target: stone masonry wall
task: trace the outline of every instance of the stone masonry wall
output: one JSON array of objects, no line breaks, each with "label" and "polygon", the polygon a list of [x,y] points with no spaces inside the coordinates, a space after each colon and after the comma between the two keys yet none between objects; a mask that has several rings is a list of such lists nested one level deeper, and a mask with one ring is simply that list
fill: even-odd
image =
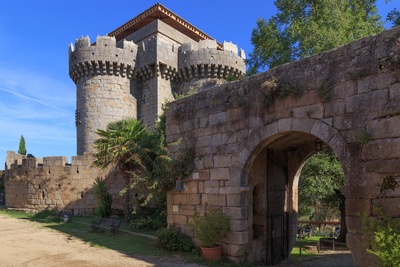
[{"label": "stone masonry wall", "polygon": [[[168,196],[168,223],[178,225],[186,234],[191,234],[188,224],[195,209],[202,211],[214,206],[231,216],[231,233],[222,243],[226,254],[237,261],[247,258],[253,249],[251,239],[254,226],[249,217],[248,186],[249,171],[257,154],[272,141],[285,134],[302,133],[316,137],[332,148],[342,164],[346,180],[342,190],[345,194],[348,232],[347,238],[349,247],[357,266],[373,266],[377,260],[364,249],[368,244],[368,236],[362,227],[361,213],[365,212],[370,217],[376,216],[372,207],[379,206],[392,218],[400,217],[400,115],[400,28],[395,28],[375,36],[367,37],[334,50],[275,68],[261,74],[219,86],[171,103],[167,116],[167,142],[173,142],[182,137],[181,145],[170,147],[170,153],[175,156],[190,147],[196,150],[195,170],[191,176],[184,179],[185,190],[181,192],[171,192]],[[296,97],[287,92],[289,88],[303,93]],[[271,102],[271,96],[275,96],[277,101]]]},{"label": "stone masonry wall", "polygon": [[115,38],[109,37],[97,37],[96,41],[96,45],[90,45],[90,39],[87,37],[76,40],[75,46],[71,45],[69,53],[70,75],[76,84],[77,88],[77,103],[76,116],[77,138],[77,154],[82,156],[84,152],[94,153],[94,142],[97,138],[96,130],[101,129],[105,130],[108,124],[115,121],[127,118],[137,118],[137,105],[136,100],[131,93],[133,83],[131,79],[133,74],[137,51],[137,46],[132,42],[124,41],[121,47],[117,47]]},{"label": "stone masonry wall", "polygon": [[124,186],[123,180],[116,175],[109,174],[108,170],[104,170],[90,167],[94,159],[91,154],[87,154],[73,157],[70,165],[66,157],[22,158],[9,150],[7,158],[10,163],[14,157],[14,162],[6,167],[5,183],[6,193],[6,204],[8,208],[24,209],[34,211],[41,211],[45,209],[68,210],[74,210],[75,214],[89,215],[93,214],[97,204],[92,188],[94,182],[97,177],[105,178],[107,183],[110,188],[110,192],[113,196],[113,207],[116,209],[122,209],[123,205],[123,199],[119,196],[119,192]]}]

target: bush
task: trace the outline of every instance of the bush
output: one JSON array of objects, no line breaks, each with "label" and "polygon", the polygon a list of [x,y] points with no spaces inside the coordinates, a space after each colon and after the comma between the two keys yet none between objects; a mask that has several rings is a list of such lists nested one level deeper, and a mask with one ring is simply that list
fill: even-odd
[{"label": "bush", "polygon": [[371,249],[367,249],[367,252],[376,255],[379,259],[382,265],[382,266],[389,267],[400,266],[400,225],[399,221],[396,221],[384,214],[381,208],[377,207],[374,207],[375,211],[379,215],[376,219],[368,218],[364,213],[363,218],[363,228],[373,234],[371,242]]},{"label": "bush", "polygon": [[98,206],[96,210],[96,214],[101,217],[104,218],[110,217],[112,213],[112,197],[110,193],[108,191],[105,181],[100,178],[96,178],[93,187],[95,195],[98,201]]},{"label": "bush", "polygon": [[167,226],[167,221],[166,202],[163,198],[161,199],[155,198],[156,201],[154,202],[152,207],[148,206],[140,206],[136,209],[135,214],[132,218],[130,223],[131,227],[136,229],[143,230],[157,230]]},{"label": "bush", "polygon": [[170,251],[181,251],[188,252],[192,251],[196,248],[195,247],[191,239],[182,233],[181,233],[179,229],[174,226],[170,226],[169,228],[163,228],[158,230],[157,233],[156,246],[159,248]]}]

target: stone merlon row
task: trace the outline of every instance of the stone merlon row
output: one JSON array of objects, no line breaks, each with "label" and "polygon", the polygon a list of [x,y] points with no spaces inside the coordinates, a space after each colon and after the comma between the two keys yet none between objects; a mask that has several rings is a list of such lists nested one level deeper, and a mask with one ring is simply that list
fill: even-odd
[{"label": "stone merlon row", "polygon": [[17,154],[12,151],[7,151],[7,155],[6,170],[13,170],[29,168],[45,167],[66,166],[86,166],[84,167],[92,165],[93,159],[92,154],[86,152],[85,155],[79,156],[73,156],[70,164],[67,156],[56,156],[39,158],[31,157],[27,157]]},{"label": "stone merlon row", "polygon": [[[71,44],[69,50],[69,72],[70,76],[75,83],[85,76],[106,75],[112,75],[126,77],[129,79],[145,79],[154,76],[155,73],[166,79],[173,79],[177,78],[182,81],[187,81],[193,78],[227,78],[231,76],[237,77],[242,76],[245,72],[246,68],[244,51],[241,48],[239,56],[237,46],[230,42],[224,42],[223,50],[218,50],[217,43],[215,40],[203,40],[197,43],[184,44],[180,46],[178,51],[172,48],[178,59],[175,66],[171,66],[172,63],[167,64],[164,62],[138,62],[140,58],[149,58],[140,55],[148,52],[142,46],[147,45],[143,41],[139,50],[134,42],[125,40],[117,43],[114,37],[104,36],[98,36],[95,44],[91,45],[89,37],[84,37],[77,40],[75,46]],[[151,49],[152,53],[156,52]]]}]

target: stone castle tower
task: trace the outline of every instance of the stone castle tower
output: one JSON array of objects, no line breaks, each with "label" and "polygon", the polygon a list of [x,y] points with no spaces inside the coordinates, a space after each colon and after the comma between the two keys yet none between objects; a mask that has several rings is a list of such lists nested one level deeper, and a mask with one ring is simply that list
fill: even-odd
[{"label": "stone castle tower", "polygon": [[244,51],[238,51],[237,46],[229,42],[219,43],[160,4],[156,4],[106,36],[97,37],[96,42],[92,44],[88,37],[78,39],[69,49],[69,75],[76,85],[77,91],[76,125],[77,129],[77,156],[73,156],[71,163],[65,156],[55,156],[40,158],[27,158],[12,151],[8,151],[5,165],[6,175],[5,182],[7,207],[39,211],[45,209],[62,209],[73,210],[77,214],[93,214],[96,207],[96,201],[92,189],[93,183],[97,177],[103,177],[110,188],[113,199],[113,204],[116,209],[122,208],[124,200],[119,196],[119,191],[125,187],[125,180],[116,173],[91,167],[93,160],[93,144],[97,137],[95,133],[96,129],[105,129],[110,122],[133,117],[141,120],[151,128],[161,112],[162,104],[172,99],[174,94],[184,94],[190,91],[198,92],[226,82],[232,78],[243,76],[245,70]]},{"label": "stone castle tower", "polygon": [[88,37],[81,38],[76,41],[75,46],[71,44],[69,51],[69,72],[70,76],[77,86],[77,103],[76,116],[77,138],[77,154],[82,155],[86,152],[94,152],[93,144],[96,138],[95,130],[100,129],[105,129],[108,123],[125,118],[132,117],[142,120],[147,126],[152,127],[160,114],[162,105],[167,101],[173,99],[174,94],[184,94],[192,91],[197,92],[205,90],[219,84],[226,83],[229,79],[241,77],[245,72],[244,50],[240,50],[240,55],[236,45],[229,42],[219,43],[160,4],[156,4],[106,36],[97,37],[96,43],[91,44]]}]

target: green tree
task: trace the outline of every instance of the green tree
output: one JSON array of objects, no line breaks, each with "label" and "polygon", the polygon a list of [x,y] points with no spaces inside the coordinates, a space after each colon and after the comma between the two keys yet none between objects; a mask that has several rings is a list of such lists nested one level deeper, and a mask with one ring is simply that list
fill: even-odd
[{"label": "green tree", "polygon": [[132,210],[131,206],[132,194],[135,193],[136,199],[141,200],[141,205],[145,207],[151,199],[158,203],[165,203],[166,199],[166,192],[174,187],[175,181],[178,177],[185,177],[190,174],[192,168],[194,155],[192,150],[188,150],[184,153],[176,160],[172,160],[168,153],[168,148],[165,139],[165,125],[163,116],[160,121],[156,126],[156,131],[149,131],[143,126],[141,122],[135,119],[128,119],[110,123],[105,130],[98,129],[96,133],[100,136],[95,142],[96,153],[95,154],[96,159],[92,165],[104,168],[111,166],[115,170],[119,171],[124,175],[126,182],[126,188],[120,192],[125,196],[125,219],[129,220]]},{"label": "green tree", "polygon": [[[398,26],[400,26],[400,11],[398,11],[395,7],[393,10],[388,13],[386,20],[391,22],[393,25],[393,27]],[[390,0],[385,0],[385,2],[386,4],[392,1]]]},{"label": "green tree", "polygon": [[260,70],[273,67],[305,57],[329,50],[363,37],[381,32],[384,28],[376,7],[376,0],[276,0],[274,3],[279,12],[268,20],[261,18],[257,20],[257,27],[253,29],[251,39],[254,49],[250,54],[248,62],[249,68],[249,73],[253,74]]},{"label": "green tree", "polygon": [[339,238],[341,241],[345,241],[345,236],[347,232],[347,228],[345,222],[345,215],[344,196],[340,191],[340,186],[342,186],[344,182],[344,174],[340,163],[338,159],[335,155],[332,149],[328,148],[311,156],[307,161],[302,169],[299,181],[299,217],[308,217],[312,220],[331,220],[340,217],[341,221],[341,232]]},{"label": "green tree", "polygon": [[399,12],[396,8],[394,9],[388,13],[387,18],[387,20],[393,23],[393,26],[400,26],[400,10]]},{"label": "green tree", "polygon": [[19,141],[19,146],[18,153],[22,155],[26,155],[27,153],[26,147],[25,140],[23,136],[24,135],[21,135],[20,142]]},{"label": "green tree", "polygon": [[131,188],[132,180],[138,179],[138,174],[146,170],[144,163],[148,153],[150,153],[152,145],[152,134],[147,131],[140,121],[133,119],[120,120],[122,121],[113,122],[108,125],[106,130],[99,129],[95,132],[101,137],[95,141],[95,147],[97,152],[95,154],[96,159],[93,164],[95,166],[105,168],[110,166],[115,170],[120,171],[124,176],[126,184],[125,190],[121,193],[125,195],[125,205],[124,209],[125,213],[125,220],[128,221],[132,212],[131,203],[131,195],[132,191]]}]

